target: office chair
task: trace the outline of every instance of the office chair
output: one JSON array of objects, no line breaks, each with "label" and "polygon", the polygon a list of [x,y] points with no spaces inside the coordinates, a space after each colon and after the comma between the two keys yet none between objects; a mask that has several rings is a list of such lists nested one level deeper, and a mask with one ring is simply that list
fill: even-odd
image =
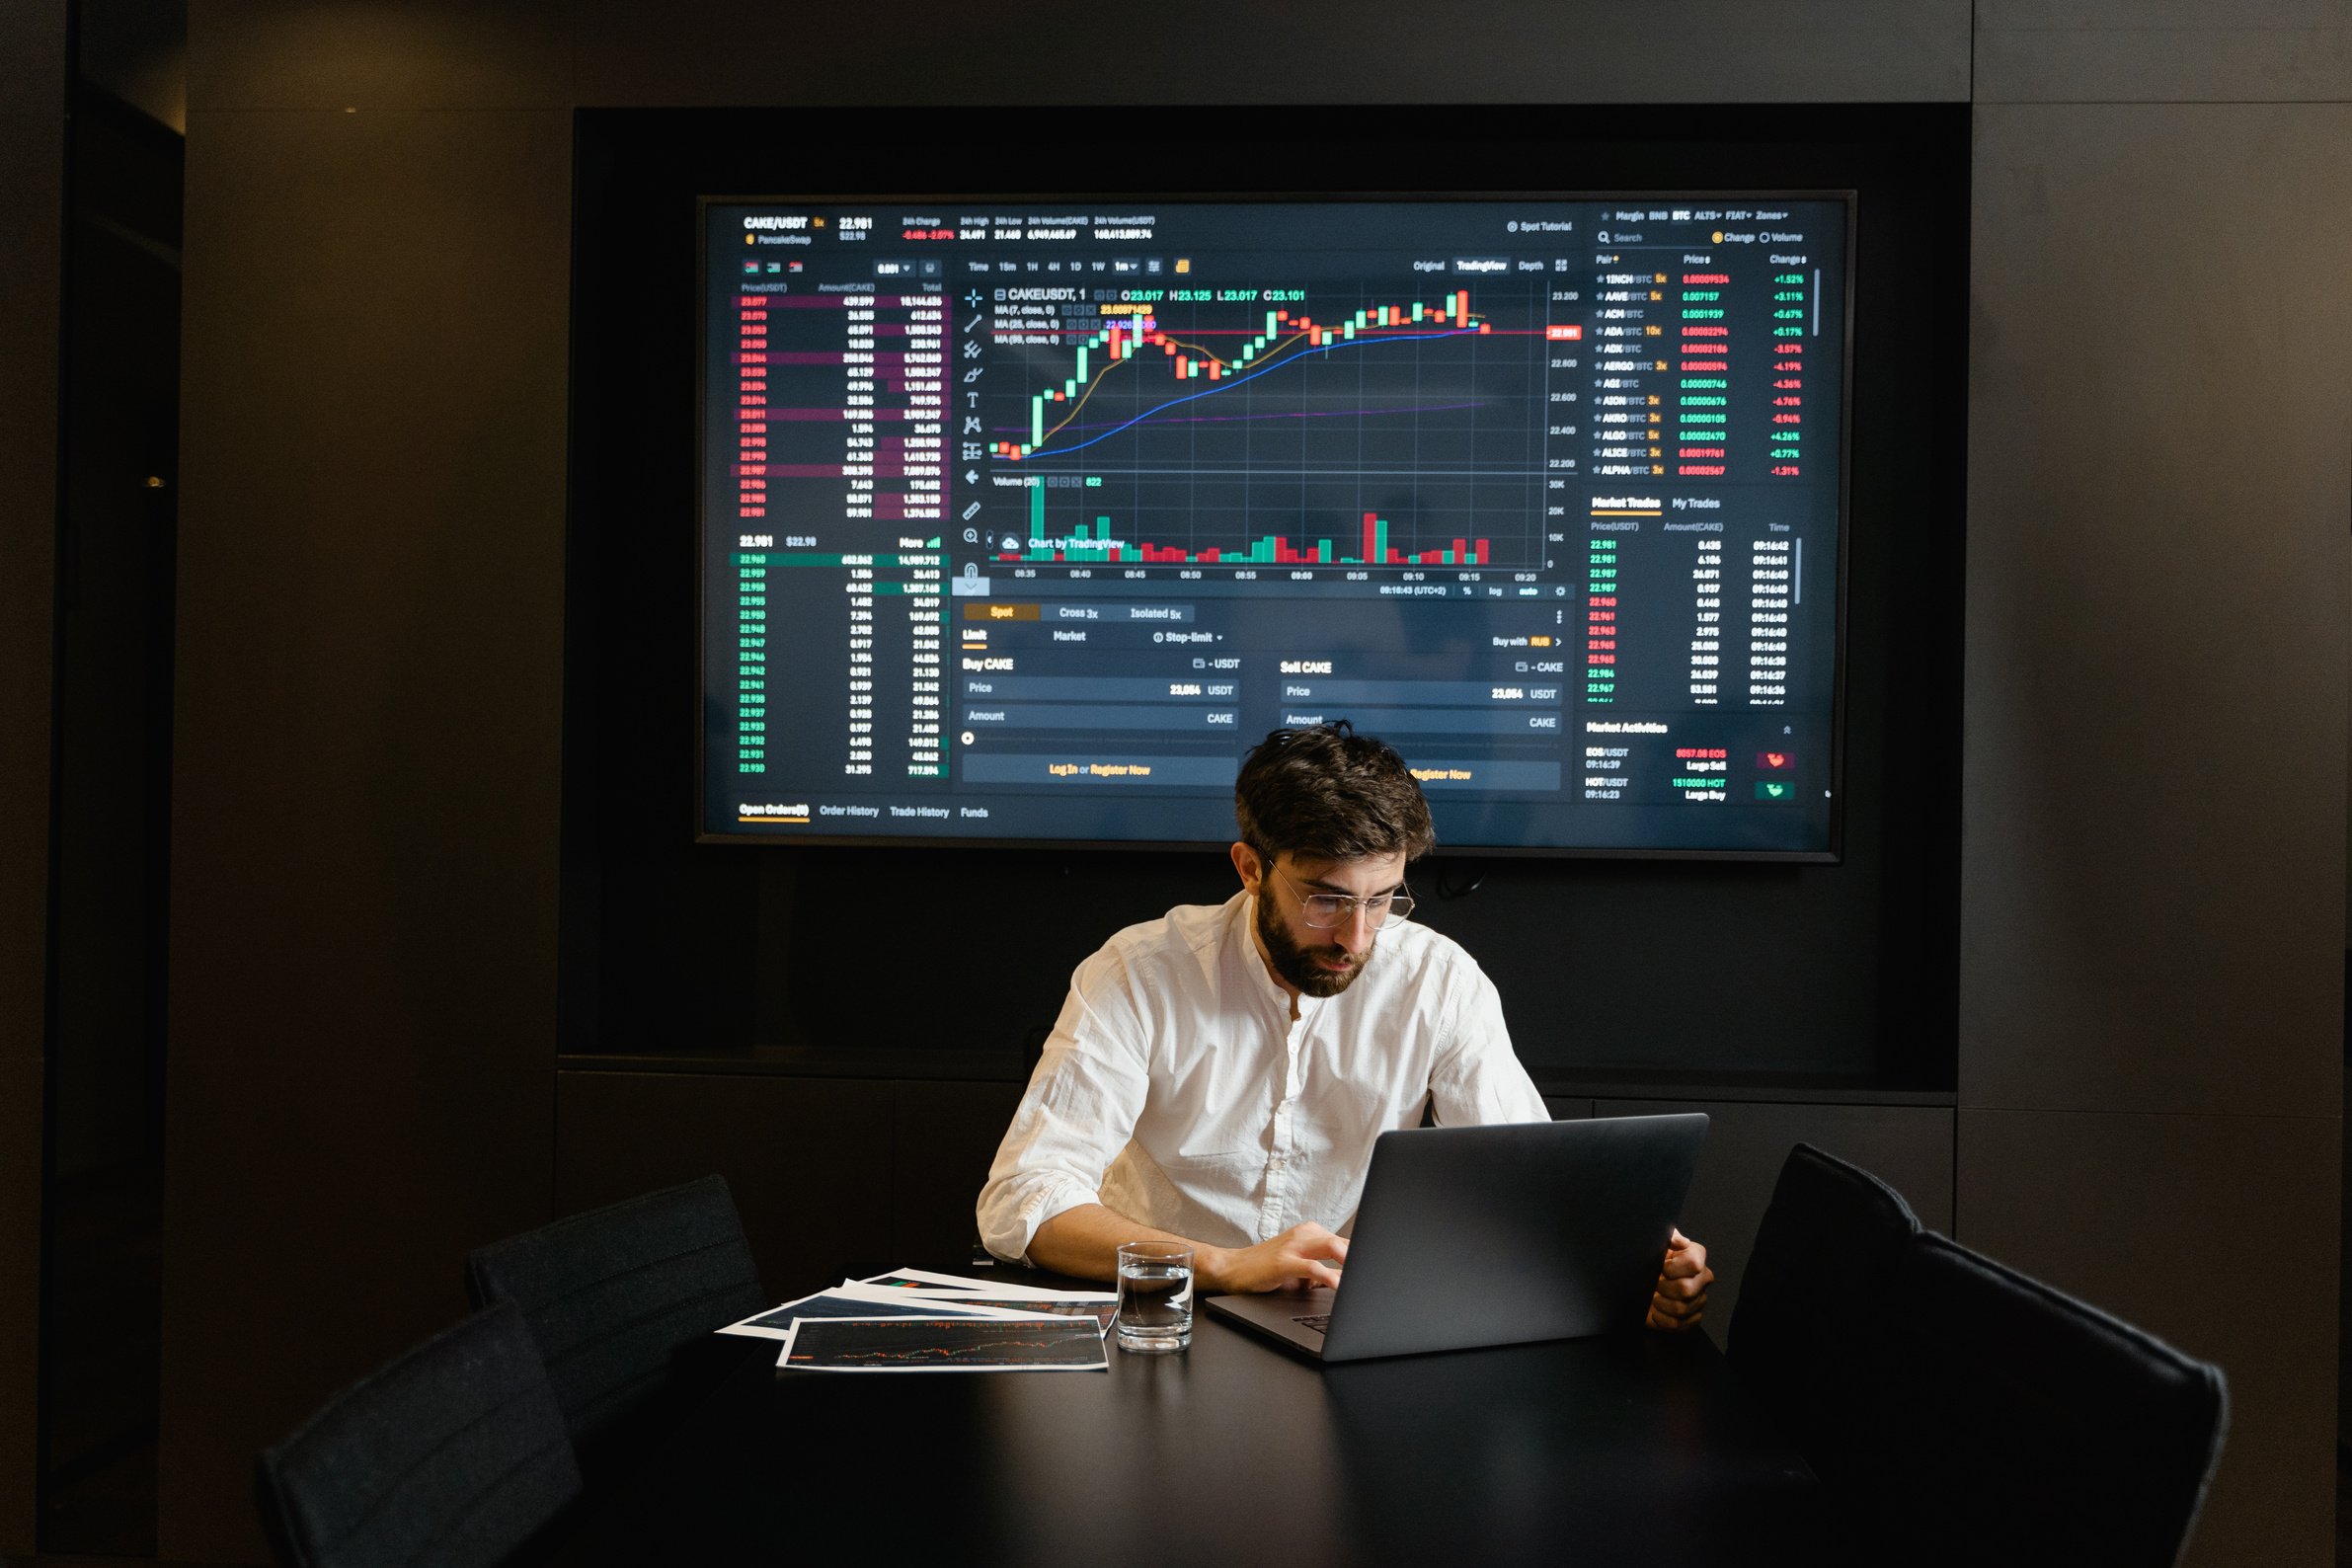
[{"label": "office chair", "polygon": [[508,1560],[582,1493],[582,1478],[536,1348],[518,1311],[500,1304],[479,1312],[407,1353],[336,1398],[260,1460],[260,1498],[278,1557],[295,1568],[483,1568]]},{"label": "office chair", "polygon": [[479,1248],[468,1259],[468,1288],[475,1302],[510,1301],[520,1310],[545,1360],[547,1375],[587,1476],[592,1481],[621,1470],[742,1345],[711,1342],[711,1331],[767,1306],[728,1185],[715,1175],[550,1223],[533,1231]]},{"label": "office chair", "polygon": [[1885,1279],[1904,1248],[1921,1231],[1903,1196],[1875,1177],[1809,1144],[1797,1143],[1785,1161],[1752,1250],[1728,1336],[1727,1356],[1737,1374],[1765,1404],[1773,1421],[1825,1482],[1835,1483],[1851,1472],[1854,1458],[1877,1445],[1875,1366],[1884,1356],[1867,1311],[1856,1311],[1856,1291],[1877,1292],[1868,1282]]},{"label": "office chair", "polygon": [[1902,1196],[1867,1173],[1801,1143],[1786,1160],[1748,1267],[1727,1349],[1731,1365],[1823,1481],[1832,1501],[1824,1560],[1951,1564],[2170,1565],[2179,1559],[2219,1453],[2228,1416],[2223,1374],[2127,1324],[1921,1227]]},{"label": "office chair", "polygon": [[1856,1494],[1887,1556],[1917,1563],[2172,1565],[2181,1555],[2220,1453],[2227,1425],[2227,1387],[2221,1371],[2088,1305],[1931,1232],[1907,1246],[1885,1306],[1894,1347],[1878,1397],[1891,1417],[1885,1445],[1859,1476]]}]

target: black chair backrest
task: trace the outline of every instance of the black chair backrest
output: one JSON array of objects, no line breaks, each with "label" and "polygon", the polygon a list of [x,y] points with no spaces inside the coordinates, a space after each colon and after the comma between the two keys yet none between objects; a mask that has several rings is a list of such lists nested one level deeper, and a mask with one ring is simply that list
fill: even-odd
[{"label": "black chair backrest", "polygon": [[469,1288],[476,1301],[508,1300],[519,1307],[536,1340],[585,1472],[593,1480],[622,1466],[735,1345],[712,1346],[710,1332],[767,1306],[728,1185],[717,1175],[570,1217],[474,1251],[468,1261]]},{"label": "black chair backrest", "polygon": [[518,1311],[499,1305],[476,1314],[409,1352],[336,1398],[260,1460],[262,1501],[278,1552],[297,1568],[474,1568],[506,1561],[581,1493],[583,1481],[535,1345]]},{"label": "black chair backrest", "polygon": [[1874,1372],[1884,1350],[1872,1342],[1881,1312],[1900,1312],[1900,1302],[1856,1299],[1877,1296],[1902,1251],[1921,1229],[1902,1195],[1867,1172],[1801,1142],[1786,1159],[1747,1265],[1728,1336],[1727,1355],[1740,1376],[1764,1398],[1780,1429],[1825,1482],[1835,1482],[1851,1469],[1853,1454],[1876,1447],[1879,1398]]},{"label": "black chair backrest", "polygon": [[2218,1457],[2228,1421],[2223,1373],[2127,1324],[1931,1232],[1909,1246],[1885,1301],[1898,1347],[1879,1398],[1898,1425],[1858,1481],[1886,1559],[1913,1563],[2171,1565],[2180,1557]]},{"label": "black chair backrest", "polygon": [[1824,1543],[1825,1560],[1933,1564],[2172,1565],[2183,1548],[2220,1451],[2228,1414],[2223,1374],[2133,1327],[1921,1227],[1902,1196],[1866,1172],[1800,1143],[1786,1160],[1744,1277],[1727,1349],[1732,1366],[1830,1490],[1840,1541]]}]

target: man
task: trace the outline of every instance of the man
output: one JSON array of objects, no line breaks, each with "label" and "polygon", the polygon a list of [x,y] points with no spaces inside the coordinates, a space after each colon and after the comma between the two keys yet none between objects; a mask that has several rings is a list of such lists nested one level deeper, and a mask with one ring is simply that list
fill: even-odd
[{"label": "man", "polygon": [[[1405,866],[1436,842],[1427,803],[1398,753],[1345,724],[1274,732],[1247,757],[1235,784],[1239,838],[1228,851],[1243,891],[1221,906],[1186,906],[1121,932],[1082,965],[978,1202],[980,1234],[993,1254],[1068,1275],[1111,1280],[1120,1243],[1154,1238],[1191,1244],[1203,1288],[1236,1293],[1339,1284],[1353,1216],[1378,1134],[1419,1125],[1427,1108],[1442,1126],[1549,1120],[1543,1101],[1511,1048],[1495,987],[1463,950],[1428,927],[1410,924]],[[1703,1247],[1674,1234],[1647,1318],[1662,1330],[1696,1324],[1712,1278]]]}]

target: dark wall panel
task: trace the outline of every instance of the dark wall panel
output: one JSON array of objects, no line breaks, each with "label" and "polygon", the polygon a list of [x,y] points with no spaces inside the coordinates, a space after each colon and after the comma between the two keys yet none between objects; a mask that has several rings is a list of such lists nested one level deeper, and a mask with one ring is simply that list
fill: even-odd
[{"label": "dark wall panel", "polygon": [[840,1282],[844,1270],[869,1262],[878,1270],[906,1260],[877,1258],[891,1244],[893,1084],[863,1080],[588,1071],[559,1073],[556,1212],[572,1214],[717,1172],[729,1180],[766,1292],[779,1301]]},{"label": "dark wall panel", "polygon": [[1695,0],[1670,9],[1521,4],[1436,11],[1401,0],[1352,4],[1323,0],[1239,11],[1196,1],[1154,9],[1138,46],[1106,51],[1103,32],[1064,11],[1028,0],[979,7],[924,0],[892,9],[886,37],[876,34],[874,14],[855,8],[800,8],[787,23],[761,0],[691,0],[653,8],[627,0],[589,0],[578,8],[580,103],[588,106],[988,103],[1178,104],[1515,102],[1539,103],[1925,101],[1967,98],[1970,6],[1962,0],[1888,6],[1865,0],[1812,0],[1800,8],[1762,9],[1733,0]]},{"label": "dark wall panel", "polygon": [[543,1220],[550,1195],[569,122],[563,114],[218,114],[198,110],[188,145],[184,488],[181,524],[161,1540],[166,1557],[254,1557],[262,1546],[249,1499],[253,1455],[334,1390],[464,1310],[459,1262],[467,1245]]},{"label": "dark wall panel", "polygon": [[1976,131],[1960,1056],[1960,1237],[2220,1361],[2234,1381],[2231,1448],[2193,1557],[2211,1563],[2320,1558],[2330,1510],[2345,898],[2347,487],[2352,455],[2352,108],[2245,103],[1979,107]]},{"label": "dark wall panel", "polygon": [[326,5],[312,0],[196,0],[198,24],[191,29],[189,92],[192,104],[208,111],[569,109],[571,44],[563,0],[506,0],[491,6],[460,0],[411,0],[388,6]]},{"label": "dark wall panel", "polygon": [[37,1408],[50,799],[51,701],[61,235],[63,218],[67,6],[60,0],[0,7],[0,1554],[34,1549],[37,1518]]},{"label": "dark wall panel", "polygon": [[2333,1561],[2336,1313],[2336,1182],[2341,1154],[2336,1118],[2052,1114],[1962,1110],[1958,1122],[1958,1239],[2222,1366],[2231,1383],[2228,1444],[2187,1560],[2192,1566]]},{"label": "dark wall panel", "polygon": [[2352,565],[2352,109],[2342,105],[1987,107],[1977,111],[1960,1080],[1963,1106],[2298,1114],[2338,1109],[2343,1009],[2347,568]]},{"label": "dark wall panel", "polygon": [[[61,146],[42,142],[43,126],[51,136],[62,132],[68,83],[69,7],[60,0],[23,0],[0,10],[0,116],[28,116],[32,121],[11,127],[20,132],[29,160],[47,144],[51,155],[28,163],[27,167],[62,175]],[[52,236],[62,219],[59,200],[43,199],[37,180],[2,187],[11,197],[10,213],[22,220],[16,232],[31,240],[38,236],[41,214],[49,214]],[[12,319],[9,343],[38,347],[38,338],[17,335],[27,323]],[[39,317],[53,325],[54,309],[43,309]]]},{"label": "dark wall panel", "polygon": [[1706,1321],[1718,1345],[1726,1343],[1748,1258],[1781,1167],[1793,1145],[1802,1140],[1870,1171],[1904,1194],[1924,1226],[1950,1232],[1953,1208],[1952,1111],[1936,1107],[1681,1102],[1599,1099],[1592,1114],[1603,1117],[1703,1112],[1710,1117],[1707,1142],[1680,1224],[1685,1233],[1705,1244],[1717,1279],[1710,1291]]},{"label": "dark wall panel", "polygon": [[895,1084],[892,1252],[886,1266],[909,1265],[954,1270],[960,1267],[979,1238],[975,1208],[988,1169],[1025,1086],[1017,1083],[907,1082]]},{"label": "dark wall panel", "polygon": [[1980,0],[1976,6],[1975,94],[1976,102],[2119,102],[2341,101],[2352,97],[2352,20],[2339,0],[2280,0],[2254,5],[2218,4],[2213,0]]}]

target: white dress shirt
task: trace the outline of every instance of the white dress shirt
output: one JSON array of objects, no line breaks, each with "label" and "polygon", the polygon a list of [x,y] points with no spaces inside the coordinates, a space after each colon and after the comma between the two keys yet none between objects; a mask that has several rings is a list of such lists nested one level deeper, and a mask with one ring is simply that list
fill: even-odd
[{"label": "white dress shirt", "polygon": [[1334,998],[1298,997],[1298,1020],[1252,940],[1253,899],[1244,892],[1220,906],[1178,906],[1161,919],[1124,929],[1082,965],[978,1201],[979,1229],[991,1253],[1022,1261],[1040,1224],[1062,1212],[1094,1202],[1159,1229],[1215,1246],[1247,1246],[1310,1219],[1344,1232],[1352,1222],[1377,1135],[1419,1125],[1427,1107],[1444,1126],[1549,1120],[1546,1106],[1511,1047],[1495,986],[1460,946],[1423,925],[1391,921],[1354,983]]}]

